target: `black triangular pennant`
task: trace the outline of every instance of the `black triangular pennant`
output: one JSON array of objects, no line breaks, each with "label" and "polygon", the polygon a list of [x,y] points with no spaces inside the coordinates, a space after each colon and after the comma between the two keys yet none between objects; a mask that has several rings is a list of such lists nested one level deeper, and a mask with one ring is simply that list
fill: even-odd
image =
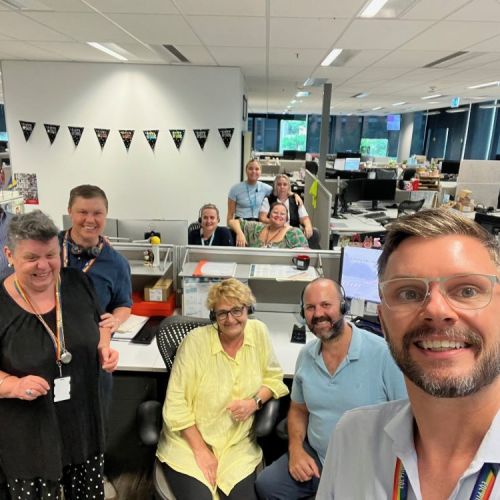
[{"label": "black triangular pennant", "polygon": [[204,149],[204,146],[207,140],[209,132],[209,129],[194,129],[193,131],[196,137],[201,148],[202,149]]},{"label": "black triangular pennant", "polygon": [[44,124],[51,146],[52,145],[58,133],[60,127],[59,125],[49,124]]},{"label": "black triangular pennant", "polygon": [[159,130],[143,130],[144,134],[152,150],[154,151],[158,136]]},{"label": "black triangular pennant", "polygon": [[119,132],[125,147],[127,151],[129,150],[134,133],[134,130],[119,130]]},{"label": "black triangular pennant", "polygon": [[95,133],[101,147],[101,149],[103,149],[105,145],[109,135],[111,129],[107,129],[95,128]]},{"label": "black triangular pennant", "polygon": [[68,126],[69,131],[74,143],[75,147],[77,147],[79,143],[84,130],[84,127],[80,127]]},{"label": "black triangular pennant", "polygon": [[232,138],[232,136],[234,132],[234,128],[218,128],[219,132],[222,139],[226,147],[227,148],[228,148]]},{"label": "black triangular pennant", "polygon": [[185,133],[185,129],[169,129],[170,133],[175,144],[177,149],[179,150],[181,146]]},{"label": "black triangular pennant", "polygon": [[36,122],[32,122],[24,121],[20,120],[20,124],[26,141],[28,141],[31,135],[36,124]]}]

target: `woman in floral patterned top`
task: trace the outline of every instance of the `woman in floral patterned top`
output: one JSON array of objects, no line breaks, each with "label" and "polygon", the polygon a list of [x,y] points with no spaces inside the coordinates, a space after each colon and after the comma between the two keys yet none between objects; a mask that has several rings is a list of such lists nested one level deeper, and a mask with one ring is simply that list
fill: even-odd
[{"label": "woman in floral patterned top", "polygon": [[279,201],[272,204],[269,215],[269,223],[252,222],[239,219],[233,219],[229,221],[229,225],[236,234],[236,246],[240,246],[276,248],[287,248],[308,247],[308,243],[302,231],[298,228],[292,227],[287,224],[288,216],[288,211],[285,205]]}]

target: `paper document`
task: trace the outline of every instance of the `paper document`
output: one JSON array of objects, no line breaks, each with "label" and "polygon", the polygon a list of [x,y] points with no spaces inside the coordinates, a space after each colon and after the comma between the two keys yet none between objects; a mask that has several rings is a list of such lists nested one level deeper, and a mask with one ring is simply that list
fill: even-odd
[{"label": "paper document", "polygon": [[235,275],[236,269],[237,264],[233,262],[211,262],[204,260],[200,260],[193,274],[194,276],[199,277],[232,277]]},{"label": "paper document", "polygon": [[278,281],[311,281],[318,276],[316,269],[311,266],[305,271],[298,270],[295,266],[283,265],[259,264],[252,264],[250,268],[249,278],[275,279]]},{"label": "paper document", "polygon": [[141,329],[147,321],[148,321],[149,317],[135,315],[131,314],[129,318],[124,322],[120,326],[114,333],[112,339],[122,341],[128,341],[132,339]]}]

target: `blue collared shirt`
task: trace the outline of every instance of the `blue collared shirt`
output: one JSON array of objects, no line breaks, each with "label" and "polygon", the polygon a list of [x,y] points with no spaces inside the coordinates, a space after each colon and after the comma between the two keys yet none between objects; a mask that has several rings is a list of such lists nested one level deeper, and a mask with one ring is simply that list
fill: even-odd
[{"label": "blue collared shirt", "polygon": [[258,219],[261,206],[264,199],[267,196],[272,192],[272,187],[259,181],[255,185],[250,185],[246,182],[241,182],[231,187],[228,198],[236,202],[235,218],[249,219],[251,218]]}]

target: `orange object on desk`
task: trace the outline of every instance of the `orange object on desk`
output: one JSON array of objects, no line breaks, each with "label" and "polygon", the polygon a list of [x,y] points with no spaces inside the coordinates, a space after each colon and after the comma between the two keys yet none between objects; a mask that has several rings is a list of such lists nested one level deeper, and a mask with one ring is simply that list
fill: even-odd
[{"label": "orange object on desk", "polygon": [[142,316],[160,316],[169,317],[174,313],[176,305],[176,300],[175,291],[169,295],[167,300],[163,302],[153,301],[143,301],[141,293],[133,293],[132,295],[133,301],[131,313]]}]

